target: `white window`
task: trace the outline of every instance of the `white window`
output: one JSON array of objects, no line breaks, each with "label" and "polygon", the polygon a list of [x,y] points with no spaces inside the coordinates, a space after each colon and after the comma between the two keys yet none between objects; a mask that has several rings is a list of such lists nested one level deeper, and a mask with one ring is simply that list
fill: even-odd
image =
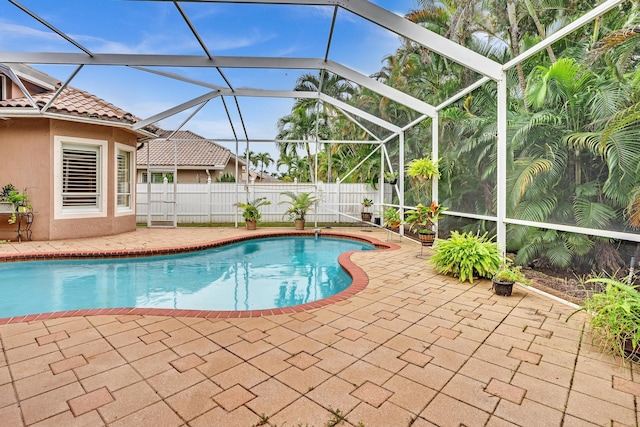
[{"label": "white window", "polygon": [[[166,178],[168,183],[173,183],[173,173],[152,172],[151,175],[151,183],[164,183],[164,179]],[[148,181],[148,176],[149,176],[147,172],[143,172],[141,176],[141,182],[143,183],[147,183]]]},{"label": "white window", "polygon": [[116,157],[115,161],[116,165],[116,215],[125,213],[129,214],[133,212],[134,202],[133,194],[134,170],[134,156],[135,154],[134,147],[128,146],[122,144],[116,143]]},{"label": "white window", "polygon": [[107,184],[106,180],[107,170],[107,141],[70,137],[54,136],[54,180],[55,202],[54,217],[58,219],[71,218],[102,217],[106,216],[106,202]]}]

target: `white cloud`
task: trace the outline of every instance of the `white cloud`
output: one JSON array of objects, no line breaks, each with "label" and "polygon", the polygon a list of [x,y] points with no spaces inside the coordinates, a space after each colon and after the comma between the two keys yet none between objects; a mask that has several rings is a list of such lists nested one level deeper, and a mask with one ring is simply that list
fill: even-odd
[{"label": "white cloud", "polygon": [[266,42],[275,38],[275,34],[262,33],[259,29],[254,28],[252,29],[243,29],[242,36],[237,36],[226,33],[223,35],[216,34],[207,36],[207,45],[211,51],[221,51],[247,47]]},{"label": "white cloud", "polygon": [[15,50],[22,49],[35,43],[40,43],[45,42],[51,44],[60,45],[69,44],[65,40],[58,35],[50,31],[40,30],[2,20],[0,20],[0,34],[3,34],[0,38],[0,48],[8,50]]}]

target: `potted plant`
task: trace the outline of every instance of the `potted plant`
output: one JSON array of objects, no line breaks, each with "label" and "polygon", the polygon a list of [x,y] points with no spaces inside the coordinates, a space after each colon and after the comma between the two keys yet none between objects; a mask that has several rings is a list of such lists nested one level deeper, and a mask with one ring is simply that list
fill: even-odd
[{"label": "potted plant", "polygon": [[29,198],[25,189],[21,194],[12,184],[6,184],[0,193],[0,200],[2,204],[0,207],[0,212],[5,213],[12,213],[8,221],[10,224],[14,224],[17,220],[16,216],[16,212],[24,213],[29,211],[31,207],[29,204]]},{"label": "potted plant", "polygon": [[368,210],[372,205],[373,207],[373,200],[365,197],[361,203],[362,206],[361,211],[361,217],[362,221],[369,222],[370,222],[372,218],[372,213]]},{"label": "potted plant", "polygon": [[503,263],[503,258],[496,243],[487,238],[487,233],[481,236],[470,233],[460,233],[453,230],[449,239],[437,239],[434,244],[434,254],[429,260],[440,274],[450,275],[459,278],[460,282],[468,280],[472,284],[475,277],[491,279]]},{"label": "potted plant", "polygon": [[511,296],[513,285],[517,282],[529,285],[530,282],[521,271],[521,266],[515,266],[507,264],[503,264],[500,268],[494,275],[492,278],[492,288],[497,295],[506,296]]},{"label": "potted plant", "polygon": [[261,218],[261,214],[259,210],[260,207],[271,204],[272,203],[265,198],[267,197],[263,197],[254,200],[254,201],[244,203],[240,202],[236,203],[235,206],[242,210],[242,215],[245,220],[246,230],[255,230],[257,226],[257,221]]},{"label": "potted plant", "polygon": [[289,208],[285,211],[284,216],[288,216],[289,218],[294,220],[296,230],[303,230],[305,225],[305,216],[307,212],[313,210],[313,205],[320,199],[308,192],[302,192],[297,194],[292,192],[283,192],[281,194],[290,198],[290,200],[281,201],[280,204],[288,204]]},{"label": "potted plant", "polygon": [[633,287],[612,278],[600,277],[587,280],[586,283],[600,283],[605,286],[604,292],[595,292],[584,300],[583,307],[572,314],[567,320],[578,311],[586,311],[590,316],[589,321],[592,337],[602,346],[603,350],[613,353],[629,360],[640,361],[640,293]]},{"label": "potted plant", "polygon": [[386,182],[392,185],[395,185],[397,182],[398,176],[398,172],[396,171],[389,171],[384,173],[384,178]]},{"label": "potted plant", "polygon": [[435,175],[439,177],[440,175],[438,168],[438,161],[433,161],[428,157],[422,157],[424,158],[413,159],[407,166],[406,171],[409,176],[424,181],[428,180]]},{"label": "potted plant", "polygon": [[383,226],[392,230],[397,230],[402,222],[399,211],[398,209],[391,207],[386,207],[383,211]]},{"label": "potted plant", "polygon": [[418,236],[421,242],[425,244],[432,244],[435,239],[435,231],[433,230],[433,226],[440,218],[441,213],[447,209],[433,201],[428,207],[421,204],[417,204],[416,208],[407,212],[406,223],[409,224],[409,230],[415,232]]},{"label": "potted plant", "polygon": [[10,183],[1,188],[0,194],[0,213],[15,213],[16,209],[10,197],[12,193],[16,191],[15,187]]}]

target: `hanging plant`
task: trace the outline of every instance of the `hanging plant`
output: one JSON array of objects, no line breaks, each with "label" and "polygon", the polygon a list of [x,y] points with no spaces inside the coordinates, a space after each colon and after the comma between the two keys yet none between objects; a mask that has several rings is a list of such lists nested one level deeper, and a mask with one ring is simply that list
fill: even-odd
[{"label": "hanging plant", "polygon": [[424,158],[415,159],[410,162],[407,166],[406,171],[408,176],[424,181],[431,179],[434,175],[439,177],[440,175],[438,168],[438,161],[433,161],[428,157],[422,157]]}]

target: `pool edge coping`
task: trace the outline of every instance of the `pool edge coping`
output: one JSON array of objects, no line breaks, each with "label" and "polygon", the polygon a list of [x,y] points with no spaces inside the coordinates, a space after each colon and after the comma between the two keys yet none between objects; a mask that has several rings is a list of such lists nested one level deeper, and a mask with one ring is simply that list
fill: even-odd
[{"label": "pool edge coping", "polygon": [[[308,303],[288,307],[253,310],[208,310],[152,308],[113,308],[87,309],[42,313],[0,318],[0,325],[55,319],[60,318],[105,315],[140,315],[221,319],[238,318],[252,318],[265,316],[297,313],[319,308],[346,300],[365,289],[370,279],[365,271],[350,259],[353,254],[361,252],[352,250],[339,254],[338,261],[352,279],[351,285],[342,291],[332,296]],[[315,230],[301,230],[299,231],[280,231],[245,235],[226,238],[206,243],[191,245],[161,248],[106,251],[90,251],[79,253],[73,251],[6,255],[0,257],[0,263],[11,262],[74,259],[94,259],[157,256],[191,252],[213,248],[248,240],[274,237],[297,236],[315,236]],[[379,251],[390,251],[400,249],[399,245],[369,237],[340,232],[321,230],[321,236],[335,237],[366,242],[371,244]]]}]

